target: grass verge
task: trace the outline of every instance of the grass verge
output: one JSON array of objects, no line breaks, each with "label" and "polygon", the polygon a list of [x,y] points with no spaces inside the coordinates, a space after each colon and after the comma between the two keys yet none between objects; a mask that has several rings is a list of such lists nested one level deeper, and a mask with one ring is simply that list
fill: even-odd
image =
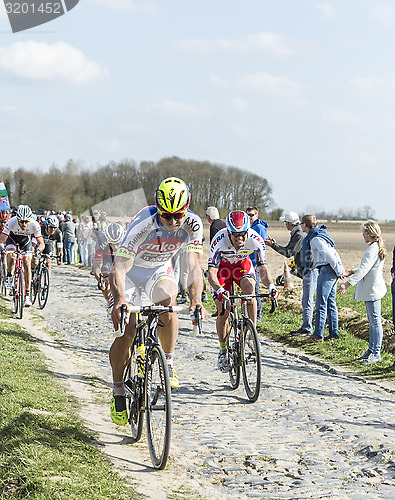
[{"label": "grass verge", "polygon": [[113,470],[109,460],[92,444],[94,437],[83,425],[77,416],[75,403],[47,370],[42,355],[34,345],[28,333],[13,323],[3,321],[10,316],[4,309],[0,307],[0,338],[1,352],[0,375],[0,499],[7,499],[67,500],[79,499],[118,500],[139,498]]}]

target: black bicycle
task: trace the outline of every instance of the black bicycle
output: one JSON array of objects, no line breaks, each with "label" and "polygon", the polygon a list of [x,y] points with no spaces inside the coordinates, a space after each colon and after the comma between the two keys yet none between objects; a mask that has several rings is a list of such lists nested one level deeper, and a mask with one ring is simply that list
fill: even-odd
[{"label": "black bicycle", "polygon": [[[159,342],[157,328],[160,323],[160,315],[165,312],[180,312],[189,313],[189,309],[182,306],[172,306],[153,305],[149,306],[130,306],[129,311],[137,314],[136,336],[131,348],[131,356],[125,371],[124,380],[126,395],[128,416],[133,442],[137,442],[141,438],[145,412],[147,437],[151,460],[155,468],[162,469],[166,466],[170,448],[171,434],[171,389],[167,363],[165,355]],[[127,306],[123,304],[120,329],[123,332]]]},{"label": "black bicycle", "polygon": [[[254,324],[248,316],[247,305],[251,299],[259,297],[272,299],[272,306],[270,312],[272,314],[277,306],[277,301],[275,297],[268,294],[250,295],[230,295],[231,309],[228,319],[228,333],[226,338],[228,350],[229,376],[232,389],[236,389],[240,383],[240,368],[242,372],[244,385],[248,399],[254,403],[259,397],[261,382],[261,359],[260,344],[256,328]],[[222,316],[225,311],[225,300],[221,314]],[[236,304],[240,301],[240,307]]]},{"label": "black bicycle", "polygon": [[6,295],[6,285],[7,273],[6,256],[6,252],[3,246],[0,249],[0,292],[2,295]]},{"label": "black bicycle", "polygon": [[42,309],[46,306],[48,299],[50,283],[49,271],[48,264],[48,259],[54,260],[57,257],[46,254],[41,254],[38,262],[36,266],[32,272],[31,291],[31,301],[33,305],[38,298],[38,304],[40,309]]}]

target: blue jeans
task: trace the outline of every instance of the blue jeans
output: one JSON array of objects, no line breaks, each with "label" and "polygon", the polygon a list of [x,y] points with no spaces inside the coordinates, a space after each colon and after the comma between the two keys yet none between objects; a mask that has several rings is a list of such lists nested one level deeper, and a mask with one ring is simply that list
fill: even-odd
[{"label": "blue jeans", "polygon": [[393,279],[391,283],[392,304],[392,314],[393,324],[395,328],[395,279]]},{"label": "blue jeans", "polygon": [[314,295],[316,291],[317,285],[318,273],[318,269],[313,269],[305,274],[303,277],[302,311],[303,319],[302,329],[311,332],[313,328],[312,329],[312,324],[314,309]]},{"label": "blue jeans", "polygon": [[326,320],[328,317],[329,337],[334,338],[338,338],[338,313],[336,301],[336,290],[337,276],[328,263],[320,268],[317,282],[316,307],[315,327],[313,337],[323,339]]},{"label": "blue jeans", "polygon": [[64,242],[65,257],[65,261],[69,264],[72,264],[73,260],[73,256],[72,252],[75,241],[75,239],[65,239]]},{"label": "blue jeans", "polygon": [[374,301],[365,301],[365,305],[368,319],[369,323],[369,350],[375,355],[380,354],[382,344],[383,336],[383,330],[381,316],[381,299]]}]

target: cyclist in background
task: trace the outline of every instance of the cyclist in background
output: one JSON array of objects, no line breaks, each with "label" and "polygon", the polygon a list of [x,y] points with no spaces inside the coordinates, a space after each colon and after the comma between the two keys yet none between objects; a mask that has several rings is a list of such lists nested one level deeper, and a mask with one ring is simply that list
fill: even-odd
[{"label": "cyclist in background", "polygon": [[[243,211],[237,210],[229,213],[226,219],[226,228],[217,232],[211,243],[208,264],[208,280],[215,292],[214,297],[218,312],[222,312],[222,301],[229,296],[233,281],[240,287],[243,294],[255,294],[255,270],[249,256],[255,252],[258,269],[262,283],[269,289],[269,293],[275,298],[278,294],[266,264],[265,246],[264,241],[250,226],[249,216]],[[224,315],[218,314],[216,324],[220,347],[218,358],[218,367],[221,372],[225,373],[229,371],[226,339],[228,327],[227,319],[230,311],[230,305],[229,300]],[[255,297],[247,303],[248,317],[256,324],[257,307]]]},{"label": "cyclist in background", "polygon": [[[117,252],[110,280],[114,304],[111,317],[117,330],[121,317],[121,305],[127,303],[141,305],[141,288],[152,302],[166,306],[175,305],[178,289],[172,266],[172,259],[186,244],[186,255],[188,271],[188,291],[190,299],[190,309],[193,313],[197,305],[201,305],[202,277],[201,264],[203,225],[200,217],[189,210],[190,196],[189,188],[183,180],[171,176],[161,182],[155,191],[155,205],[144,208],[134,217]],[[136,314],[131,314],[123,336],[116,338],[110,349],[110,358],[113,374],[113,395],[111,407],[111,417],[116,424],[124,426],[127,422],[126,400],[123,382],[123,374],[130,354],[129,350],[136,333]],[[158,327],[158,335],[167,360],[171,387],[177,389],[179,382],[173,364],[173,358],[178,330],[178,316],[173,313],[165,313],[161,315],[161,323]],[[202,306],[202,317],[208,314]]]},{"label": "cyclist in background", "polygon": [[120,223],[111,223],[101,231],[96,242],[95,251],[93,261],[92,272],[98,282],[98,286],[102,293],[106,301],[107,317],[112,324],[111,313],[111,308],[113,304],[113,300],[111,294],[109,280],[109,275],[112,271],[114,259],[120,243],[124,237],[125,231]]},{"label": "cyclist in background", "polygon": [[47,265],[50,273],[51,265],[51,261],[50,257],[52,257],[54,253],[54,242],[56,246],[57,264],[60,265],[62,261],[63,253],[63,237],[62,233],[59,228],[59,220],[55,215],[51,215],[46,218],[41,227],[41,231],[45,247],[43,252],[47,257]]},{"label": "cyclist in background", "polygon": [[31,272],[32,244],[32,235],[36,238],[39,249],[43,251],[45,247],[41,232],[40,226],[37,221],[32,219],[32,212],[29,206],[25,205],[19,205],[16,212],[16,216],[9,219],[5,225],[0,236],[0,246],[6,244],[7,258],[7,273],[6,286],[9,290],[12,285],[12,270],[14,266],[16,258],[15,252],[17,243],[23,253],[23,259],[25,274],[25,306],[31,306],[30,294]]}]

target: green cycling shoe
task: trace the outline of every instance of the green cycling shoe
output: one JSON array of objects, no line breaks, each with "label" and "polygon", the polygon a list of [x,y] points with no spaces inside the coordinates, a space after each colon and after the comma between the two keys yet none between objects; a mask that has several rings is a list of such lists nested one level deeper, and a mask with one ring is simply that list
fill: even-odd
[{"label": "green cycling shoe", "polygon": [[126,407],[126,396],[112,396],[111,403],[111,418],[114,423],[122,426],[128,424],[128,417]]}]

